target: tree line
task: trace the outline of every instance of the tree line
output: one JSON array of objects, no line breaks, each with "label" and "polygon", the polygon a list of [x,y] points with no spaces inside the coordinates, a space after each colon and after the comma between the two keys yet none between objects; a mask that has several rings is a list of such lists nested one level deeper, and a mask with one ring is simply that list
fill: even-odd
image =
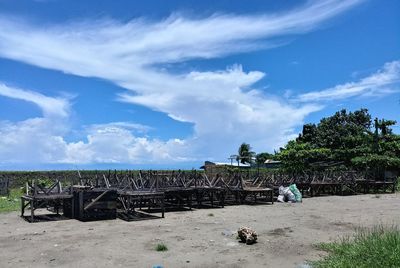
[{"label": "tree line", "polygon": [[283,147],[273,154],[264,152],[257,154],[251,150],[251,145],[244,143],[240,146],[238,153],[238,159],[243,163],[254,163],[261,164],[267,159],[281,160],[283,168],[289,171],[295,172],[315,169],[322,166],[331,164],[337,166],[354,169],[400,169],[400,135],[393,133],[392,126],[396,124],[396,121],[376,118],[373,120],[367,109],[361,109],[350,113],[344,109],[328,117],[321,119],[319,123],[315,124],[304,124],[302,131],[296,139],[290,141]]}]

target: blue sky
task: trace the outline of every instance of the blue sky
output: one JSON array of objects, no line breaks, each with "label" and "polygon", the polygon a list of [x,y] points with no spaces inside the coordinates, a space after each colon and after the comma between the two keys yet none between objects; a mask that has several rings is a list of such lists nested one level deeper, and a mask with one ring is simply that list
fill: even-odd
[{"label": "blue sky", "polygon": [[[400,2],[395,0],[245,1],[72,1],[51,0],[22,1],[0,0],[0,170],[70,169],[77,168],[198,168],[205,160],[226,161],[242,142],[248,142],[256,152],[271,152],[298,135],[303,123],[316,122],[342,108],[350,110],[368,108],[373,116],[400,121],[400,15]],[[393,128],[399,134],[399,125]]]}]

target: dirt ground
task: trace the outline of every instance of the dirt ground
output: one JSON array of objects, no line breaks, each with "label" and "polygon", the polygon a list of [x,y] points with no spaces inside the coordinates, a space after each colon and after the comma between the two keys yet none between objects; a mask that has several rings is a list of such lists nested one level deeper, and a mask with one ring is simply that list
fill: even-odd
[{"label": "dirt ground", "polygon": [[[315,243],[332,241],[344,235],[350,234],[358,227],[369,227],[377,224],[392,225],[400,223],[400,194],[387,194],[385,195],[365,195],[341,197],[335,196],[304,199],[302,204],[289,204],[228,206],[222,209],[202,209],[190,211],[168,212],[165,219],[156,219],[128,222],[121,220],[90,222],[80,222],[76,220],[65,220],[35,223],[31,224],[20,218],[16,212],[4,214],[0,214],[0,267],[152,267],[158,264],[167,267],[300,267],[305,261],[320,258],[324,253],[312,247]],[[258,243],[251,245],[240,244],[236,238],[236,230],[242,226],[247,226],[255,229],[259,235]],[[165,252],[155,252],[155,246],[161,242],[166,244],[169,250]]]}]

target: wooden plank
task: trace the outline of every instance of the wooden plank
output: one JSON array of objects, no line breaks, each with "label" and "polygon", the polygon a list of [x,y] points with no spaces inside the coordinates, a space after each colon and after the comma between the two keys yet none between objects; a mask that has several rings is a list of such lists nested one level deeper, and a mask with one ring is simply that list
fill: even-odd
[{"label": "wooden plank", "polygon": [[86,205],[84,209],[85,211],[87,210],[91,207],[100,199],[106,194],[110,191],[105,191],[102,193],[95,199],[89,204],[87,206]]}]

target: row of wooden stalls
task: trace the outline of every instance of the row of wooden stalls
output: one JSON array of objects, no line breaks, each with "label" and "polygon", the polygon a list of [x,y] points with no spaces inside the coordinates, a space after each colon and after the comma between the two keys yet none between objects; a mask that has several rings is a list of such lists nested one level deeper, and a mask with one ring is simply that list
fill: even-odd
[{"label": "row of wooden stalls", "polygon": [[373,192],[394,192],[397,180],[396,176],[380,178],[374,178],[369,174],[352,171],[316,172],[305,174],[292,174],[273,172],[253,173],[249,172],[235,171],[213,174],[192,170],[194,171],[133,171],[98,173],[91,176],[77,176],[73,181],[57,178],[47,178],[44,184],[42,179],[31,179],[26,184],[26,192],[21,198],[21,216],[31,222],[36,222],[39,218],[47,216],[36,216],[36,210],[44,208],[58,215],[83,221],[100,220],[120,218],[128,221],[152,218],[163,217],[166,211],[177,210],[189,210],[193,208],[220,207],[227,205],[252,204],[273,204],[278,192],[279,186],[286,186],[295,183],[304,196],[358,194],[363,194]]},{"label": "row of wooden stalls", "polygon": [[[113,219],[117,217],[128,221],[146,218],[155,218],[154,213],[160,213],[163,218],[166,210],[189,210],[193,208],[216,207],[224,207],[225,203],[234,204],[241,204],[246,202],[267,203],[273,203],[273,189],[261,187],[244,187],[245,182],[239,175],[228,180],[218,177],[211,181],[204,173],[194,171],[190,172],[177,171],[163,172],[149,171],[141,172],[125,172],[124,174],[112,173],[97,175],[90,177],[79,177],[77,181],[64,188],[61,179],[55,179],[52,184],[44,185],[38,180],[31,180],[26,183],[26,192],[21,198],[21,216],[32,222],[36,221],[35,211],[42,208],[46,208],[56,214],[63,212],[64,217],[77,219],[83,221]],[[24,216],[26,209],[30,212],[28,216]]]}]

